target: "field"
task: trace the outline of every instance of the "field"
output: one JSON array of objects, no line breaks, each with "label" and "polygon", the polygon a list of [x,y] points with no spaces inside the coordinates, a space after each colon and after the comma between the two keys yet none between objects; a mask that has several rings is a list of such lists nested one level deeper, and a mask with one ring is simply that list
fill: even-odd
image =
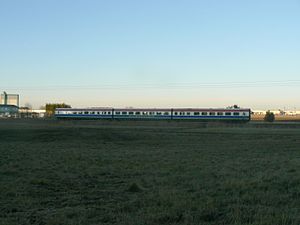
[{"label": "field", "polygon": [[66,224],[70,225],[87,224],[150,225],[166,224],[209,225],[233,224],[300,225],[300,125],[295,124],[285,125],[254,123],[242,125],[237,124],[233,125],[170,122],[110,122],[78,121],[0,120],[0,225],[27,225],[31,224],[46,225]]},{"label": "field", "polygon": [[[278,121],[288,121],[286,122],[291,121],[300,122],[300,115],[275,115],[275,120]],[[263,121],[264,119],[264,115],[252,115],[251,118],[251,120],[256,121]]]}]

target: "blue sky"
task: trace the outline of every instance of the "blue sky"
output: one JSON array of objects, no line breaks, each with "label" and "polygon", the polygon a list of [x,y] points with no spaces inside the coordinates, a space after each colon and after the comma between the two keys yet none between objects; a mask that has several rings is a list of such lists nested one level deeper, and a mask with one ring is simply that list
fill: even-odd
[{"label": "blue sky", "polygon": [[[194,107],[221,107],[233,104],[254,108],[300,108],[300,0],[290,0],[285,1],[267,0],[241,1],[233,0],[223,1],[135,0],[77,0],[20,0],[2,1],[0,3],[0,91],[20,93],[22,104],[31,103],[35,108],[47,102],[66,102],[74,106],[124,106],[159,107],[163,106]],[[282,81],[284,85],[280,85],[274,81]],[[243,83],[240,86],[232,83]],[[270,80],[270,84],[262,83]]]}]

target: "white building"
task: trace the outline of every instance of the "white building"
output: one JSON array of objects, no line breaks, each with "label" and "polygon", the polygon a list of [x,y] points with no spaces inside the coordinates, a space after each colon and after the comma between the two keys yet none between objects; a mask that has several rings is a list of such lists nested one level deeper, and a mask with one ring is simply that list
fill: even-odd
[{"label": "white building", "polygon": [[[279,110],[271,110],[269,111],[275,114],[273,115],[278,115],[285,116],[283,115],[293,116],[300,115],[300,111],[292,110],[283,110],[277,109]],[[255,115],[265,115],[268,110],[252,110],[254,116]]]},{"label": "white building", "polygon": [[265,115],[266,113],[266,111],[262,110],[252,110],[253,115]]},{"label": "white building", "polygon": [[26,107],[23,107],[19,108],[19,114],[21,118],[44,118],[46,114],[46,110],[36,109],[30,109]]}]

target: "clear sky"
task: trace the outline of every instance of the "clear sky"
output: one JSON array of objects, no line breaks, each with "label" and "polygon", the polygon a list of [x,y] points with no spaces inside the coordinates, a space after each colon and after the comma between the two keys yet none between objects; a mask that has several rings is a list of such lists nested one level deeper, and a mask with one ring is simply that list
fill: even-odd
[{"label": "clear sky", "polygon": [[150,0],[4,0],[0,0],[0,91],[4,91],[21,94],[21,104],[30,103],[36,108],[48,102],[65,102],[74,106],[121,106],[160,107],[164,106],[193,107],[221,107],[235,104],[256,109],[281,108],[300,108],[300,0],[254,0],[250,1],[232,0]]}]

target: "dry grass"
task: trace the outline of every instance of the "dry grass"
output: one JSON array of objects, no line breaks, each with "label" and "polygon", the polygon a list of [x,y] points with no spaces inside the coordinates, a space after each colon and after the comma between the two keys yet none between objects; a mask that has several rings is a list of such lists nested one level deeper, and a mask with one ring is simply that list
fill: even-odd
[{"label": "dry grass", "polygon": [[0,225],[7,225],[72,225],[81,224],[155,225],[159,224],[178,225],[250,224],[255,225],[300,225],[300,128],[296,126],[292,129],[283,126],[250,124],[229,126],[208,125],[196,123],[136,122],[54,121],[0,121]]},{"label": "dry grass", "polygon": [[[291,121],[300,122],[300,115],[291,116],[281,115],[276,115],[275,117],[275,121]],[[263,121],[264,119],[264,115],[253,115],[251,118],[251,120],[256,121]]]}]

